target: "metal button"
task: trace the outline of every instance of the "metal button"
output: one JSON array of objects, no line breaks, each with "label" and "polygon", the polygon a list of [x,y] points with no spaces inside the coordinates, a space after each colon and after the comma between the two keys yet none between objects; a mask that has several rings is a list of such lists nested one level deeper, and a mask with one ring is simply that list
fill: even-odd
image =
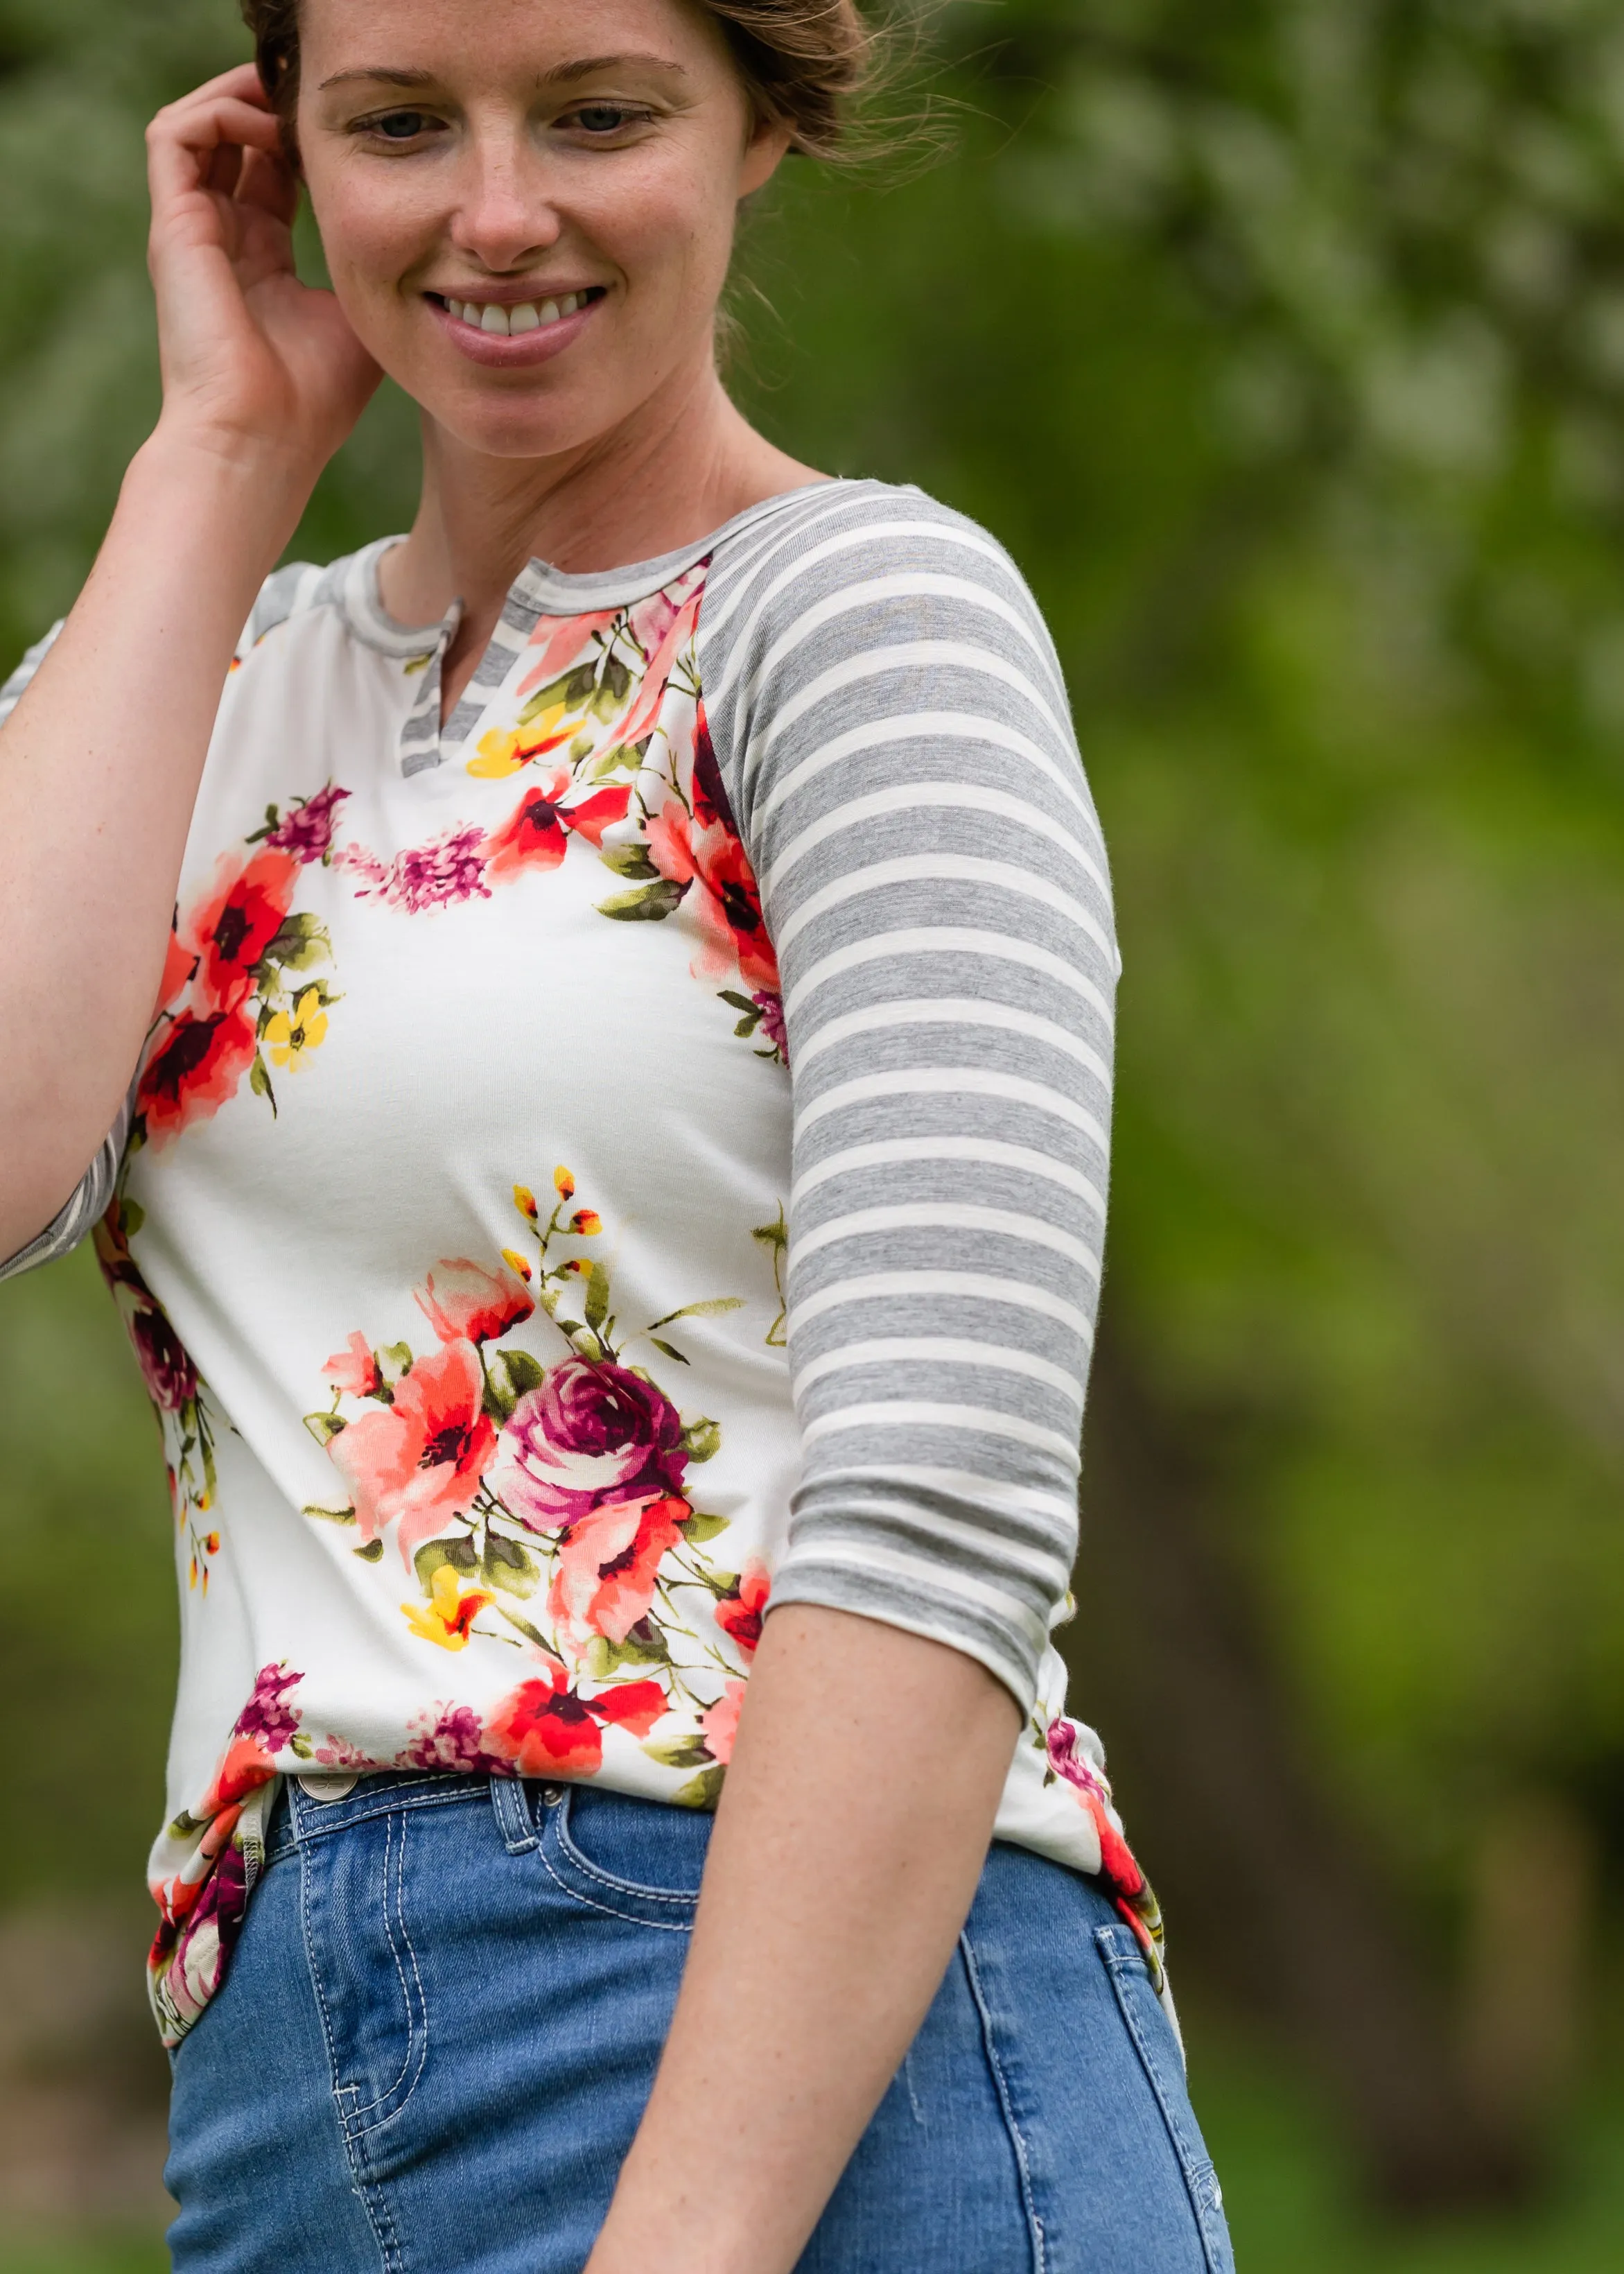
[{"label": "metal button", "polygon": [[545,1785],[541,1795],[544,1803],[549,1808],[556,1806],[562,1802],[565,1796],[563,1786],[556,1784]]},{"label": "metal button", "polygon": [[335,1803],[349,1795],[359,1781],[359,1772],[353,1773],[300,1773],[296,1781],[305,1794],[317,1803]]}]

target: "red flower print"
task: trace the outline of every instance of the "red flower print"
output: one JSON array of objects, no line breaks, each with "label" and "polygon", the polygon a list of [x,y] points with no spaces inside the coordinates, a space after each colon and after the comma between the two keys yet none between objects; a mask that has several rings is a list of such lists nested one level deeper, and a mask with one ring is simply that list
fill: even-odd
[{"label": "red flower print", "polygon": [[143,1069],[138,1091],[137,1110],[149,1143],[155,1149],[168,1143],[190,1124],[210,1118],[234,1096],[256,1056],[257,1038],[252,1012],[246,1005],[199,1017],[186,1012],[173,1021],[164,1040]]},{"label": "red flower print", "polygon": [[727,1683],[721,1698],[699,1718],[707,1744],[714,1758],[724,1766],[731,1761],[746,1690],[744,1680],[735,1678]]},{"label": "red flower print", "polygon": [[468,1341],[453,1341],[440,1352],[417,1360],[395,1388],[393,1404],[371,1412],[331,1439],[328,1454],[350,1488],[364,1545],[372,1542],[389,1522],[399,1519],[398,1546],[409,1569],[416,1547],[445,1529],[471,1507],[496,1442],[495,1428],[481,1409],[484,1382],[477,1352]]},{"label": "red flower print", "polygon": [[643,1502],[608,1503],[597,1508],[571,1525],[560,1547],[547,1608],[559,1634],[575,1650],[583,1649],[595,1634],[620,1645],[652,1605],[659,1563],[680,1536],[680,1527],[691,1512],[686,1500],[667,1496]]},{"label": "red flower print", "polygon": [[692,792],[695,820],[703,830],[722,822],[732,834],[739,834],[716,757],[702,697],[697,704],[695,731]]},{"label": "red flower print", "polygon": [[154,1019],[174,1002],[191,980],[196,969],[198,960],[194,953],[182,945],[172,924],[166,951],[165,962],[154,1009]]},{"label": "red flower print", "polygon": [[658,1683],[647,1681],[620,1685],[586,1701],[569,1688],[566,1668],[556,1660],[546,1660],[544,1677],[525,1682],[500,1703],[486,1722],[484,1744],[490,1753],[511,1764],[521,1776],[591,1776],[602,1766],[602,1725],[620,1726],[637,1736],[644,1736],[667,1708],[664,1693]]},{"label": "red flower print", "polygon": [[719,1599],[715,1613],[717,1623],[747,1656],[753,1656],[761,1638],[763,1612],[769,1598],[771,1584],[765,1567],[759,1562],[748,1562],[733,1589]]},{"label": "red flower print", "polygon": [[351,1333],[344,1348],[328,1359],[321,1370],[325,1376],[335,1382],[341,1391],[357,1397],[372,1397],[382,1385],[383,1378],[375,1356],[360,1330]]},{"label": "red flower print", "polygon": [[291,854],[267,847],[245,862],[237,855],[222,855],[212,890],[196,905],[180,930],[180,945],[199,958],[192,1007],[202,1013],[229,1012],[243,1003],[252,990],[254,968],[281,928],[289,907],[300,864]]},{"label": "red flower print", "polygon": [[669,798],[650,822],[647,832],[648,854],[660,874],[675,883],[697,882],[701,889],[691,901],[704,943],[696,967],[718,976],[735,963],[747,985],[778,995],[782,990],[776,954],[767,932],[756,879],[741,842],[720,819],[710,828],[694,831],[676,798]]},{"label": "red flower print", "polygon": [[599,1721],[625,1729],[635,1737],[644,1737],[667,1710],[667,1701],[660,1684],[651,1679],[619,1684],[589,1701],[589,1709]]},{"label": "red flower print", "polygon": [[1133,1931],[1146,1955],[1154,1981],[1161,1982],[1162,1920],[1155,1895],[1124,1839],[1106,1783],[1083,1751],[1079,1726],[1063,1716],[1049,1723],[1046,1735],[1046,1749],[1050,1769],[1072,1787],[1077,1799],[1093,1821],[1101,1849],[1101,1878],[1114,1899],[1119,1913]]},{"label": "red flower print", "polygon": [[604,829],[626,818],[631,793],[629,785],[609,787],[567,807],[560,802],[573,781],[568,768],[560,768],[545,782],[530,785],[508,820],[485,841],[484,852],[487,874],[496,881],[508,882],[526,870],[546,870],[558,867],[565,856],[568,832],[578,832],[596,847],[601,847]]},{"label": "red flower print", "polygon": [[413,1297],[443,1344],[463,1340],[480,1344],[495,1339],[535,1313],[535,1299],[521,1279],[510,1271],[491,1272],[464,1258],[440,1261]]}]

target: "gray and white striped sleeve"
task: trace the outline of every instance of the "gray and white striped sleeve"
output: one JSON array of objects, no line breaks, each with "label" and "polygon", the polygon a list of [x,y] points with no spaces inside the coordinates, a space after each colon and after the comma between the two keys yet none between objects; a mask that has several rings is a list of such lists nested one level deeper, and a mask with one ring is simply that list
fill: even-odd
[{"label": "gray and white striped sleeve", "polygon": [[1116,953],[1106,851],[1076,749],[1059,663],[1033,599],[1008,556],[983,531],[914,491],[857,483],[810,493],[718,553],[707,586],[698,657],[712,744],[758,879],[783,975],[794,1122],[788,1262],[790,1366],[805,1456],[773,1600],[831,1604],[939,1639],[979,1659],[1029,1707],[1045,1639],[1064,1601],[1076,1545],[1080,1427],[1101,1276],[1107,1187]]},{"label": "gray and white striped sleeve", "polygon": [[[52,1222],[15,1254],[0,1261],[0,1282],[65,1255],[80,1243],[104,1210],[111,1195],[132,1111],[132,1097],[127,1097],[116,1123],[77,1188]],[[28,649],[16,669],[0,688],[0,727],[9,719],[64,626],[59,621],[42,639]]]}]

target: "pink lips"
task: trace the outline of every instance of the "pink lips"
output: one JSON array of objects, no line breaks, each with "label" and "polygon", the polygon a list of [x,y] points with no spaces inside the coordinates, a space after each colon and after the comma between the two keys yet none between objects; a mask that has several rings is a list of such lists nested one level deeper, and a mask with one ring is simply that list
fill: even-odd
[{"label": "pink lips", "polygon": [[592,299],[572,314],[530,332],[513,335],[488,333],[455,317],[439,297],[425,294],[426,305],[452,343],[468,360],[492,368],[526,367],[542,364],[559,353],[574,340],[603,301]]}]

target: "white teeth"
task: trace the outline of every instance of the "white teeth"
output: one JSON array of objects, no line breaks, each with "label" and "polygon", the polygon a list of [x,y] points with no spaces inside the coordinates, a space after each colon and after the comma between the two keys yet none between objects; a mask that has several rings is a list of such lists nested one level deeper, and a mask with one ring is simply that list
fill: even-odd
[{"label": "white teeth", "polygon": [[571,292],[556,299],[549,298],[538,305],[527,303],[508,307],[499,304],[463,301],[445,295],[445,305],[450,313],[459,320],[492,335],[523,334],[554,324],[588,305],[588,291]]}]

